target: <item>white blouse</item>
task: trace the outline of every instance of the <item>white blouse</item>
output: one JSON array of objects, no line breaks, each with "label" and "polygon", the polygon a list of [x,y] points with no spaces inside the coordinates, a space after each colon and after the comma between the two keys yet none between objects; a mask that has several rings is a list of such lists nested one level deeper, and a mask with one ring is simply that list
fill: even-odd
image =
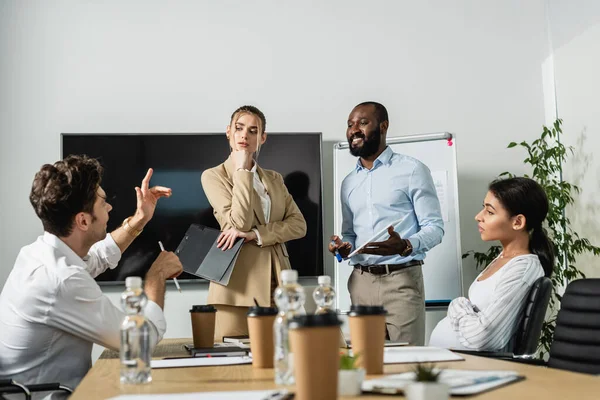
[{"label": "white blouse", "polygon": [[475,280],[469,290],[469,299],[462,297],[454,299],[450,304],[446,318],[439,322],[432,333],[429,343],[432,346],[460,349],[494,351],[506,350],[521,320],[524,305],[531,287],[536,280],[545,274],[538,257],[533,254],[516,256],[490,277],[482,281]]},{"label": "white blouse", "polygon": [[[271,200],[269,195],[266,189],[257,172],[257,163],[255,162],[253,167],[251,171],[254,175],[253,184],[255,192],[257,193],[260,199],[264,217],[265,217],[265,223],[269,223],[270,219],[271,205]],[[262,246],[262,241],[258,230],[254,228],[252,231],[256,234],[257,238],[257,244]]]}]

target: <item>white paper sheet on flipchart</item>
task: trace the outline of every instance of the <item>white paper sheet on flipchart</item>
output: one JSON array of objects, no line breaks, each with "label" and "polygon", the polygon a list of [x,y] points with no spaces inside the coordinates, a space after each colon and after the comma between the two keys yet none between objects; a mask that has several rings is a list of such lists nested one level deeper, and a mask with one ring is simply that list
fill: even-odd
[{"label": "white paper sheet on flipchart", "polygon": [[260,390],[256,391],[237,391],[215,392],[204,392],[182,393],[160,394],[125,395],[116,396],[107,400],[194,400],[198,399],[205,400],[237,400],[241,398],[245,400],[262,400],[267,399],[272,400],[276,400],[284,397],[287,392],[280,390]]},{"label": "white paper sheet on flipchart", "polygon": [[156,360],[151,360],[151,368],[155,369],[164,368],[190,367],[205,366],[237,365],[242,364],[251,364],[253,359],[249,356],[239,356],[233,357],[199,357],[179,358]]},{"label": "white paper sheet on flipchart", "polygon": [[347,258],[350,258],[357,254],[360,250],[364,248],[366,244],[377,241],[381,241],[382,237],[385,235],[387,240],[388,234],[387,236],[388,228],[392,225],[396,231],[398,225],[406,218],[406,216],[389,224],[388,224],[373,236],[364,243],[349,254]]},{"label": "white paper sheet on flipchart", "polygon": [[431,173],[436,191],[439,200],[443,221],[445,222],[449,221],[448,180],[448,172],[445,170],[440,170],[438,171],[432,171]]},{"label": "white paper sheet on flipchart", "polygon": [[461,361],[464,361],[463,357],[449,350],[435,347],[413,346],[405,346],[401,347],[384,348],[384,364],[408,363],[425,362]]}]

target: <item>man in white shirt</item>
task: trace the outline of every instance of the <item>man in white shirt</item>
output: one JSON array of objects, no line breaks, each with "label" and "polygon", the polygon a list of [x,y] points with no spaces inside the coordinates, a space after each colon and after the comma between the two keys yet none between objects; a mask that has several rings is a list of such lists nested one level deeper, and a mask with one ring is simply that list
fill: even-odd
[{"label": "man in white shirt", "polygon": [[[171,196],[171,189],[160,187],[148,188],[153,171],[149,169],[140,187],[136,187],[137,208],[133,216],[126,219],[120,228],[107,235],[106,228],[112,206],[106,200],[106,195],[101,186],[102,168],[97,160],[83,156],[70,156],[52,165],[46,163],[35,176],[30,195],[30,200],[46,231],[33,243],[22,248],[0,296],[0,379],[12,379],[27,384],[57,382],[74,388],[91,367],[91,350],[94,343],[116,350],[120,348],[120,326],[125,314],[104,295],[93,278],[109,268],[115,268],[122,254],[152,217],[159,198]],[[145,291],[149,300],[144,314],[150,323],[152,346],[159,342],[167,329],[163,311],[166,279],[178,276],[182,271],[182,266],[177,256],[170,252],[162,251],[145,276]]]}]

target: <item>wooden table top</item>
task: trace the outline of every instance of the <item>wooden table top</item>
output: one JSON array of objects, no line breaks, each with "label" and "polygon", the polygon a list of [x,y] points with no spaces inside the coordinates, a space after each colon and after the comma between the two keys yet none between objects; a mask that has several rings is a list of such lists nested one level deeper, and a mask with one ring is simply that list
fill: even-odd
[{"label": "wooden table top", "polygon": [[[257,390],[270,390],[279,388],[274,382],[274,369],[256,369],[249,365],[153,369],[152,374],[153,381],[146,385],[121,385],[119,381],[119,360],[116,352],[105,351],[102,356],[84,378],[70,399],[75,400],[85,400],[104,399],[123,394],[143,394]],[[437,363],[441,368],[484,370],[513,370],[525,376],[526,380],[477,395],[477,399],[485,400],[506,399],[512,400],[523,399],[600,399],[600,377],[547,368],[467,355],[462,355],[466,361]],[[192,339],[165,339],[157,347],[152,357],[166,357],[187,356],[182,344],[190,343]],[[384,374],[388,374],[405,372],[413,368],[412,364],[384,365]],[[356,399],[386,399],[390,396],[364,394]],[[366,376],[370,379],[378,376]],[[354,397],[343,397],[349,399]]]}]

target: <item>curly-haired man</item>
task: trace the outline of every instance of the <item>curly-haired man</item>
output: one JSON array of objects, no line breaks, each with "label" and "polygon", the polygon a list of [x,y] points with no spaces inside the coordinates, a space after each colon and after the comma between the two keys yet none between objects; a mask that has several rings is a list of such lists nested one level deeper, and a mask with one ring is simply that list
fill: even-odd
[{"label": "curly-haired man", "polygon": [[[137,208],[133,216],[126,219],[120,228],[107,235],[107,224],[112,206],[107,202],[106,195],[101,186],[102,168],[97,160],[84,156],[69,156],[63,160],[43,166],[35,176],[30,195],[30,201],[44,228],[44,234],[33,243],[22,248],[0,296],[0,378],[11,378],[28,384],[58,382],[73,387],[77,385],[91,366],[91,353],[93,342],[112,349],[120,349],[119,327],[124,315],[102,292],[93,278],[108,268],[115,268],[122,254],[152,217],[159,198],[171,196],[171,189],[160,187],[149,188],[152,170],[148,171],[140,187],[136,187]],[[165,280],[181,274],[182,266],[177,256],[169,252],[162,252],[146,274],[145,290],[149,300],[144,312],[151,325],[151,341],[153,346],[161,339],[167,328],[163,312],[165,287]]]}]

